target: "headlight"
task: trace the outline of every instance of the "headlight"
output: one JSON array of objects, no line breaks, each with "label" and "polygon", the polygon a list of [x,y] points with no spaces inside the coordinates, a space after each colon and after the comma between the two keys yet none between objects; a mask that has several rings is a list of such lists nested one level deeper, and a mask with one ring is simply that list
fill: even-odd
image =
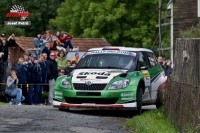
[{"label": "headlight", "polygon": [[118,89],[122,89],[128,86],[129,84],[129,80],[125,79],[127,80],[120,80],[112,83],[108,89],[111,90]]},{"label": "headlight", "polygon": [[64,78],[61,83],[61,87],[69,89],[71,89],[71,86],[69,82]]}]

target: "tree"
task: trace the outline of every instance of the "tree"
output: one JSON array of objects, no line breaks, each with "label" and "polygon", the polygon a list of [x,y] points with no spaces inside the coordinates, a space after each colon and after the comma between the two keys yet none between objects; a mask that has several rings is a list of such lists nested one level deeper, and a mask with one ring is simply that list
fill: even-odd
[{"label": "tree", "polygon": [[0,10],[1,14],[0,15],[0,26],[3,27],[4,27],[4,21],[12,21],[12,20],[16,21],[20,21],[20,19],[18,18],[6,18],[6,13],[10,12],[11,7],[14,5],[19,5],[24,7],[25,11],[26,11],[30,12],[30,16],[25,20],[27,21],[31,21],[31,25],[29,26],[14,26],[18,28],[18,29],[22,29],[25,30],[26,36],[35,36],[36,34],[36,33],[44,31],[48,29],[49,27],[49,19],[56,17],[57,13],[56,12],[57,9],[64,0],[25,0],[27,1],[21,0],[9,0],[5,1],[4,0],[0,1]]},{"label": "tree", "polygon": [[16,36],[25,36],[25,30],[14,26],[5,26],[1,28],[1,33],[4,33],[7,37],[11,35],[13,32],[15,35]]},{"label": "tree", "polygon": [[138,0],[89,0],[85,1],[79,0],[73,1],[75,0],[67,0],[62,3],[60,8],[57,9],[58,14],[56,18],[50,20],[50,24],[54,26],[59,30],[65,30],[77,37],[105,38],[113,45],[121,45],[135,47],[145,47],[150,48],[155,38],[156,34],[156,29],[155,25],[157,24],[157,11],[155,10],[157,7],[157,0],[142,0],[144,1]]}]

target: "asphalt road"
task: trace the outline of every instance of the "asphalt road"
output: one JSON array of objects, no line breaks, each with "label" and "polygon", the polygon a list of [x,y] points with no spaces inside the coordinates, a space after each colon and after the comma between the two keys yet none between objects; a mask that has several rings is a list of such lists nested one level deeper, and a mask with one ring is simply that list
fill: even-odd
[{"label": "asphalt road", "polygon": [[[23,105],[19,106],[15,105],[10,106],[8,105],[0,106],[0,132],[5,133],[7,132],[12,133],[40,133],[129,133],[131,132],[123,128],[123,124],[129,119],[134,116],[135,112],[131,111],[101,110],[88,111],[90,110],[82,111],[59,111],[58,109],[51,106],[35,106]],[[147,106],[143,107],[145,111],[151,109],[155,109],[155,106]]]}]

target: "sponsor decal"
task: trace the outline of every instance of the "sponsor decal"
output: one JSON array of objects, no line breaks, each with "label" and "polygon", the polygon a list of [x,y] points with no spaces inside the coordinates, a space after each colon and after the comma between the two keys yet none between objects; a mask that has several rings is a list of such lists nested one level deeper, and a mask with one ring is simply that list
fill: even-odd
[{"label": "sponsor decal", "polygon": [[136,56],[136,53],[135,52],[125,51],[111,50],[99,50],[97,51],[91,51],[91,54],[104,54],[102,53],[109,54],[121,54],[133,56]]},{"label": "sponsor decal", "polygon": [[59,91],[54,91],[54,94],[57,95],[61,95],[62,97],[63,93]]},{"label": "sponsor decal", "polygon": [[80,79],[80,81],[85,81],[89,80],[92,81],[90,80],[95,81],[102,81],[98,79],[89,79],[83,78],[85,79]]},{"label": "sponsor decal", "polygon": [[129,93],[129,92],[125,93],[121,93],[121,97],[133,97],[134,95],[134,93],[132,92]]},{"label": "sponsor decal", "polygon": [[81,72],[77,75],[79,76],[80,75],[98,75],[109,76],[111,75],[107,72]]},{"label": "sponsor decal", "polygon": [[125,97],[121,98],[121,100],[133,100],[133,98],[131,97]]},{"label": "sponsor decal", "polygon": [[53,98],[62,99],[62,96],[57,96],[57,95]]},{"label": "sponsor decal", "polygon": [[149,70],[142,70],[141,72],[144,78],[146,77],[150,77],[150,75],[148,71]]}]

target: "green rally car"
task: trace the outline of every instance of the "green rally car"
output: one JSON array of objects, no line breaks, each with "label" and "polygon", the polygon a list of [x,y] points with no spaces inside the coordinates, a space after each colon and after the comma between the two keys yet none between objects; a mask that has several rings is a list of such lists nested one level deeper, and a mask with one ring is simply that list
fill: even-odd
[{"label": "green rally car", "polygon": [[152,51],[148,49],[142,48],[118,47],[104,47],[102,48],[94,48],[90,49],[84,54],[75,68],[70,75],[66,75],[58,77],[55,83],[53,93],[53,106],[60,109],[69,109],[78,108],[83,109],[87,108],[100,109],[136,109],[140,113],[143,105],[155,104],[159,107],[162,103],[164,90],[164,85],[167,79],[162,68],[157,61],[156,57]]}]

